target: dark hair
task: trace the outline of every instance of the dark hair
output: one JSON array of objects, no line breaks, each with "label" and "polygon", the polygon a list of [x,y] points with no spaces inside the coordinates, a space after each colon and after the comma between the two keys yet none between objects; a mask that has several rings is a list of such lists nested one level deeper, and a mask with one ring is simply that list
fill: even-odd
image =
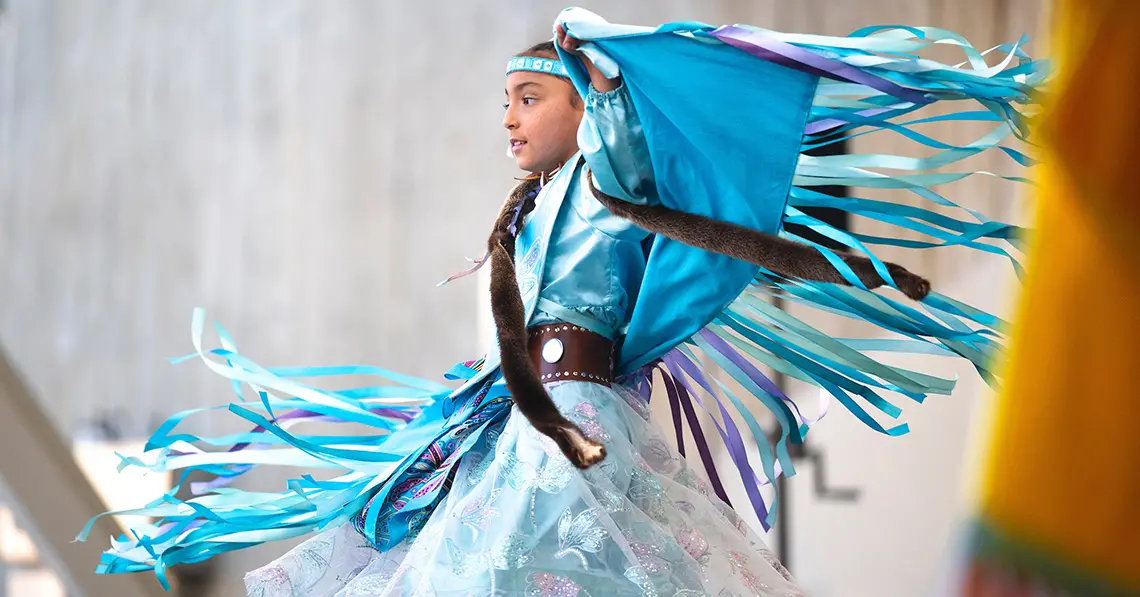
[{"label": "dark hair", "polygon": [[553,41],[548,40],[534,45],[520,53],[519,56],[527,56],[553,59],[558,60],[559,56]]},{"label": "dark hair", "polygon": [[[516,56],[528,57],[545,58],[556,60],[560,59],[553,41],[548,40],[534,45],[520,53]],[[570,102],[572,106],[577,107],[581,104],[581,98],[575,89],[571,92]]]}]

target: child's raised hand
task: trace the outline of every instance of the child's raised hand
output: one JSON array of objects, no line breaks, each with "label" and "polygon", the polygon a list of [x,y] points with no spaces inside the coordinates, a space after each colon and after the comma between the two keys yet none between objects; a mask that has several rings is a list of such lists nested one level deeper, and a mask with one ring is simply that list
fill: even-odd
[{"label": "child's raised hand", "polygon": [[582,40],[569,36],[562,24],[557,24],[556,29],[556,43],[565,51],[580,58],[582,63],[589,75],[591,82],[595,89],[601,92],[607,92],[617,88],[620,84],[620,77],[613,79],[606,78],[596,67],[591,60],[580,51]]},{"label": "child's raised hand", "polygon": [[557,42],[560,47],[567,52],[575,55],[579,54],[578,49],[582,42],[578,39],[568,36],[563,25],[559,24],[556,29],[557,33]]}]

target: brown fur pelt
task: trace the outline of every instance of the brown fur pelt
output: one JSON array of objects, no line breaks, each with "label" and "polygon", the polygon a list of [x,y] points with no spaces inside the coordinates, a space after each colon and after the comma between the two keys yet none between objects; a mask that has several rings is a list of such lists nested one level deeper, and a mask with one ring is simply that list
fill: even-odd
[{"label": "brown fur pelt", "polygon": [[[551,438],[574,466],[585,469],[604,459],[607,452],[602,444],[586,437],[580,428],[561,414],[538,375],[528,353],[525,313],[514,266],[516,230],[512,234],[511,223],[521,226],[522,219],[532,208],[543,177],[533,176],[522,181],[514,188],[501,209],[488,242],[491,270],[491,304],[501,356],[501,370],[508,389],[519,411],[536,430]],[[815,248],[729,223],[657,206],[631,204],[598,191],[593,185],[592,173],[587,170],[587,183],[596,198],[612,213],[648,231],[700,248],[750,262],[784,277],[843,284],[849,283]],[[911,299],[920,300],[930,292],[930,282],[900,266],[888,262],[888,270],[900,289]],[[868,258],[842,253],[842,258],[869,289],[885,285]]]},{"label": "brown fur pelt", "polygon": [[496,220],[494,231],[488,241],[490,256],[491,274],[490,295],[501,355],[501,370],[508,389],[518,410],[536,430],[551,438],[574,466],[584,469],[604,459],[606,452],[602,444],[586,437],[580,428],[563,416],[547,392],[532,363],[527,348],[528,340],[524,308],[514,266],[515,237],[509,229],[517,207],[522,204],[522,212],[518,219],[521,227],[522,216],[533,208],[533,196],[539,187],[539,177],[524,179],[511,193]]},{"label": "brown fur pelt", "polygon": [[[603,193],[594,187],[592,173],[587,171],[587,181],[594,196],[614,215],[628,220],[647,231],[662,235],[692,246],[750,262],[784,277],[850,285],[841,273],[814,247],[750,229],[741,226],[659,206],[633,204]],[[890,275],[904,294],[914,300],[921,300],[929,294],[931,287],[929,281],[894,263],[885,263]],[[862,256],[839,253],[840,258],[847,263],[865,286],[870,289],[882,286],[886,283],[878,274],[870,260]]]}]

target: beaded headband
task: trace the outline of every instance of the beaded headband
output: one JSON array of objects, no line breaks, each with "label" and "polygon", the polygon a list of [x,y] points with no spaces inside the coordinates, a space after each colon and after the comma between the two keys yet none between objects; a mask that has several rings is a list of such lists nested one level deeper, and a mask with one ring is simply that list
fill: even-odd
[{"label": "beaded headband", "polygon": [[517,71],[529,71],[569,78],[569,75],[562,61],[539,57],[522,56],[510,59],[507,65],[506,74]]}]

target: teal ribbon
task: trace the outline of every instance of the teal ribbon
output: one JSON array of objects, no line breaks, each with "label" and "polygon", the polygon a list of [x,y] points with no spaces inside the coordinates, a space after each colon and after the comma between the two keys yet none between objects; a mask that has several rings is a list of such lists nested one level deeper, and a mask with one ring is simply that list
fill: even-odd
[{"label": "teal ribbon", "polygon": [[[345,522],[358,511],[407,456],[410,446],[420,441],[443,416],[443,407],[453,398],[448,387],[374,367],[352,366],[342,367],[264,368],[238,352],[232,337],[220,326],[215,326],[222,348],[204,351],[205,311],[195,310],[191,330],[196,357],[230,382],[238,401],[227,406],[181,411],[162,423],[146,444],[146,458],[120,455],[120,468],[136,466],[159,472],[183,470],[178,484],[163,496],[140,508],[102,514],[91,519],[76,539],[85,540],[100,516],[117,515],[155,517],[158,525],[134,524],[129,534],[112,541],[112,549],[103,555],[97,573],[114,573],[153,570],[162,585],[169,588],[165,570],[172,565],[202,561],[218,554],[268,541],[296,537]],[[222,486],[185,501],[174,497],[191,472],[200,471],[230,478],[261,464],[330,468],[347,471],[331,480],[317,481],[307,475],[289,482],[287,491],[276,493],[239,492]],[[190,416],[223,407],[263,430],[220,437],[205,437],[176,430]],[[301,435],[286,430],[303,419],[285,417],[285,411],[304,411],[307,415],[366,425],[379,432],[368,436]],[[338,390],[321,390],[301,383],[296,379],[347,375],[377,376],[399,385],[368,386]],[[258,449],[205,452],[193,445],[258,444]],[[246,387],[257,397],[253,400],[242,400]],[[411,426],[404,421],[418,415]]]}]

